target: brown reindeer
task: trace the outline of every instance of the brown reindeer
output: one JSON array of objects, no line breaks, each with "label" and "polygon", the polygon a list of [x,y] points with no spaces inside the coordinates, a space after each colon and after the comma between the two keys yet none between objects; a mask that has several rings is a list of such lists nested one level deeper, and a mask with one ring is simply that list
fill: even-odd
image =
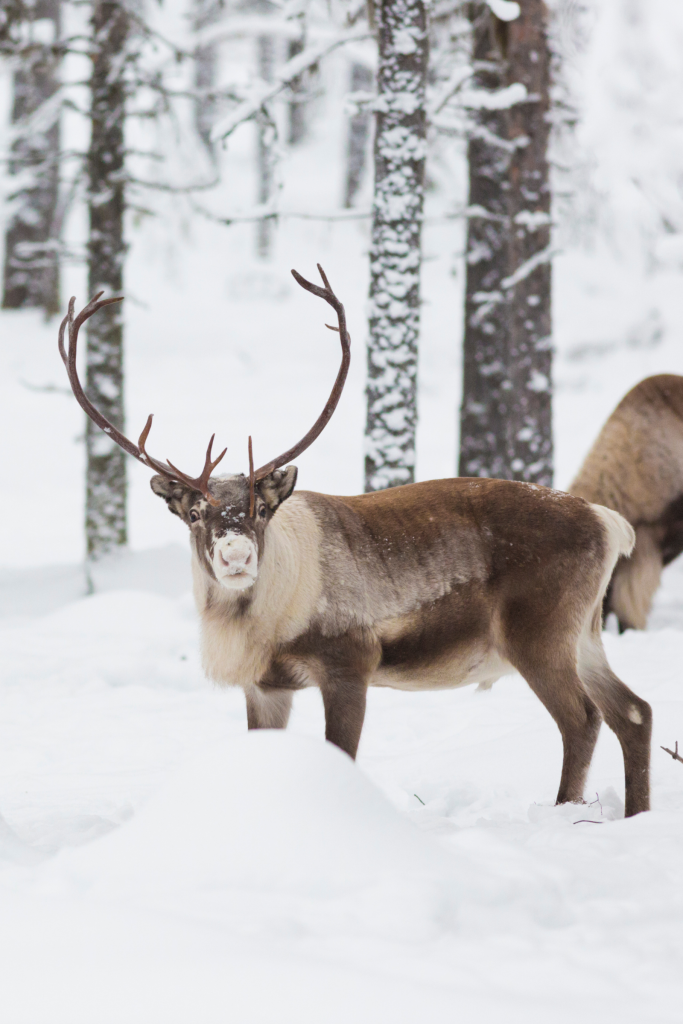
[{"label": "brown reindeer", "polygon": [[[498,677],[517,668],[547,708],[560,729],[565,753],[557,802],[580,801],[602,718],[617,733],[624,754],[627,816],[648,809],[651,708],[613,675],[601,643],[601,604],[616,561],[632,549],[633,530],[619,514],[564,493],[519,482],[461,478],[418,483],[351,498],[294,490],[298,470],[288,463],[313,442],[331,416],[341,394],[349,364],[350,342],[343,308],[320,269],[323,288],[294,275],[299,284],[335,309],[344,358],[331,396],[316,424],[296,446],[254,472],[250,454],[250,474],[213,478],[210,443],[202,475],[194,479],[146,454],[151,416],[136,446],[99,415],[84,394],[75,371],[78,327],[104,304],[96,298],[74,319],[73,300],[60,331],[60,348],[74,393],[85,411],[124,449],[157,472],[150,486],[190,528],[195,598],[201,621],[203,665],[213,681],[244,688],[249,728],[285,728],[295,690],[315,684],[322,690],[327,738],[354,758],[361,734],[369,684],[409,690],[450,688],[475,683],[488,688]],[[63,335],[68,325],[70,350],[64,351]]]},{"label": "brown reindeer", "polygon": [[664,374],[645,379],[628,392],[606,422],[569,491],[573,494],[618,511],[635,529],[636,543],[631,559],[623,557],[618,562],[605,598],[604,613],[615,612],[621,632],[627,628],[645,629],[653,598],[660,582],[662,569],[683,551],[683,376]]}]

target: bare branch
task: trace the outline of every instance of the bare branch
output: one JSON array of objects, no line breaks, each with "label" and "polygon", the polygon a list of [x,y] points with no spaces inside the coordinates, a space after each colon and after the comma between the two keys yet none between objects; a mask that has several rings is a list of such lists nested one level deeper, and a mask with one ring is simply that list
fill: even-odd
[{"label": "bare branch", "polygon": [[274,219],[297,219],[315,221],[341,221],[363,219],[369,218],[372,214],[370,210],[344,210],[316,213],[301,211],[276,210],[270,206],[257,206],[248,211],[222,216],[218,215],[193,202],[192,207],[193,211],[213,222],[228,226],[241,223],[255,223],[263,220]]},{"label": "bare branch", "polygon": [[670,755],[673,759],[683,763],[683,758],[678,752],[678,741],[676,741],[674,751],[672,751],[668,748],[662,746],[661,749]]},{"label": "bare branch", "polygon": [[372,34],[365,28],[349,30],[341,33],[333,39],[310,47],[293,57],[285,64],[279,77],[272,83],[261,83],[255,87],[250,98],[241,103],[239,107],[216,124],[212,132],[212,141],[224,140],[242,123],[251,119],[260,111],[262,107],[295,82],[303,72],[309,69],[334,50],[350,42],[356,42],[363,39],[372,38]]}]

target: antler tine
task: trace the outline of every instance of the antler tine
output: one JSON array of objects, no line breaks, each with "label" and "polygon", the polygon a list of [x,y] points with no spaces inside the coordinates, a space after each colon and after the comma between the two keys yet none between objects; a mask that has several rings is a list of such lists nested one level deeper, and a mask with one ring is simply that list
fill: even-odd
[{"label": "antler tine", "polygon": [[75,297],[71,297],[68,307],[68,312],[60,324],[58,335],[58,347],[61,358],[68,370],[68,357],[64,345],[64,336],[67,323],[71,323],[73,316],[73,309],[75,301]]},{"label": "antler tine", "polygon": [[153,468],[163,475],[170,479],[175,479],[176,477],[169,473],[168,467],[147,453],[145,445],[151,429],[153,421],[153,414],[149,414],[148,418],[139,438],[138,443],[139,452],[138,459],[149,468]]},{"label": "antler tine", "polygon": [[249,515],[253,520],[255,508],[255,480],[253,456],[252,439],[251,434],[248,439],[249,476],[249,492],[250,498]]},{"label": "antler tine", "polygon": [[[80,328],[92,315],[105,306],[122,301],[123,296],[104,299],[99,299],[103,292],[98,292],[74,318],[75,296],[70,299],[67,314],[60,324],[58,335],[58,347],[60,355],[65,364],[70,384],[75,397],[88,416],[114,441],[125,451],[146,466],[155,470],[170,480],[179,480],[198,490],[215,506],[219,503],[211,496],[208,486],[210,475],[227,452],[227,447],[215,461],[210,460],[214,434],[209,442],[203,472],[196,478],[191,478],[178,470],[169,461],[165,464],[147,454],[145,445],[152,426],[153,417],[150,413],[142,432],[137,446],[96,409],[87,397],[79,380],[76,365],[78,336]],[[67,325],[69,330],[68,354],[65,349],[64,338]]]},{"label": "antler tine", "polygon": [[274,471],[297,457],[313,443],[328,423],[338,404],[346,379],[350,363],[350,336],[347,329],[344,306],[334,293],[320,264],[317,264],[324,287],[311,283],[294,270],[290,272],[301,287],[326,301],[336,311],[339,326],[331,329],[339,332],[342,351],[342,361],[336,380],[324,409],[312,427],[298,443],[278,457],[257,470],[254,475],[255,481],[260,481]]},{"label": "antler tine", "polygon": [[[191,478],[180,471],[167,459],[167,463],[177,478],[188,485],[201,492],[210,504],[214,506],[220,505],[220,501],[214,498],[211,494],[208,487],[209,479],[212,472],[221,461],[227,452],[227,446],[223,451],[214,461],[211,460],[212,448],[215,436],[215,433],[211,438],[208,445],[206,454],[204,467],[201,474],[195,478]],[[165,474],[169,475],[167,469]]]}]

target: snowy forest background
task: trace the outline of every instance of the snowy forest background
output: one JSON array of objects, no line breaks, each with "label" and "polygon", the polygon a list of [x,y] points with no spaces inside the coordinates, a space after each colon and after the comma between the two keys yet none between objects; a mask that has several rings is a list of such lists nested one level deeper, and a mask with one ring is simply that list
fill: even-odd
[{"label": "snowy forest background", "polygon": [[[371,694],[357,772],[313,740],[323,734],[319,695],[300,693],[286,738],[248,745],[242,694],[213,691],[200,672],[185,530],[149,493],[149,471],[128,459],[128,550],[90,570],[96,594],[84,598],[86,434],[57,353],[57,324],[72,293],[81,307],[88,296],[86,183],[82,155],[88,148],[88,60],[72,52],[60,64],[62,88],[28,125],[12,123],[17,58],[0,59],[1,187],[0,240],[11,230],[22,182],[11,166],[17,146],[59,130],[58,246],[30,253],[45,269],[41,307],[0,310],[0,428],[4,439],[0,547],[0,897],[3,913],[0,935],[13,1022],[70,1021],[223,1020],[226,1007],[247,1021],[516,1019],[674,1021],[681,1010],[681,768],[658,749],[683,737],[683,572],[669,568],[646,634],[605,637],[614,669],[655,708],[652,815],[623,822],[623,771],[615,738],[604,729],[587,788],[597,802],[586,809],[552,807],[561,754],[558,731],[518,676],[501,680],[491,693]],[[196,4],[167,0],[131,8],[138,40],[123,71],[136,84],[128,109],[122,321],[125,335],[125,414],[130,437],[154,411],[153,452],[198,470],[208,436],[227,446],[226,470],[247,469],[246,435],[252,434],[257,464],[303,434],[318,413],[337,369],[338,351],[318,307],[289,277],[292,266],[312,280],[319,261],[346,307],[353,341],[351,373],[338,410],[320,440],[298,460],[301,488],[356,494],[365,488],[366,354],[373,181],[370,114],[377,49],[363,3]],[[610,411],[633,383],[654,372],[683,373],[683,8],[669,0],[552,0],[550,8],[554,484],[566,488]],[[417,390],[416,479],[453,475],[459,466],[469,126],[475,108],[469,74],[470,29],[463,4],[432,4]],[[90,3],[62,3],[60,32],[78,47],[89,32]],[[224,145],[210,136],[251,104],[256,117],[236,126]],[[54,0],[42,0],[38,43],[48,44]],[[274,95],[293,68],[303,53],[305,69]],[[278,871],[258,850],[278,848]],[[511,4],[491,3],[507,17]]]},{"label": "snowy forest background", "polygon": [[[150,7],[136,30],[124,70],[133,85],[126,123],[125,240],[120,240],[123,267],[126,424],[134,436],[154,410],[153,448],[183,465],[194,465],[211,433],[229,447],[229,468],[244,469],[248,432],[258,455],[277,449],[282,431],[298,437],[315,415],[336,366],[336,352],[318,333],[319,316],[288,277],[291,265],[310,275],[320,260],[347,306],[354,343],[351,376],[339,410],[322,441],[301,458],[301,486],[344,494],[363,490],[369,233],[373,183],[369,104],[377,52],[363,8],[287,7],[245,14],[241,7],[188,12],[181,3]],[[661,18],[651,17],[636,3],[596,6],[560,0],[551,6],[550,41],[554,72],[551,142],[555,484],[566,487],[608,413],[625,390],[648,373],[677,370],[681,203],[678,170],[681,134],[677,110],[679,16],[664,3]],[[430,114],[422,249],[416,478],[423,479],[452,474],[458,463],[462,370],[467,128],[476,112],[469,63],[469,25],[459,4],[433,10],[428,103]],[[55,349],[56,321],[45,322],[40,312],[2,310],[3,357],[11,360],[2,381],[4,430],[17,429],[40,460],[41,480],[59,514],[59,544],[48,557],[51,564],[77,561],[83,550],[83,448],[80,411],[68,395]],[[52,251],[32,254],[48,266],[60,248],[60,310],[73,293],[81,306],[87,299],[87,228],[88,59],[71,53],[62,62],[63,87],[41,112],[48,126],[61,111],[62,180],[56,209],[59,238]],[[179,524],[166,521],[149,497],[147,471],[129,461],[129,540],[134,549],[180,540]],[[261,115],[237,127],[225,142],[208,143],[207,117],[221,134],[281,83],[305,32],[306,62],[322,52],[320,62],[266,105],[274,123],[266,126]],[[45,564],[45,553],[31,550],[35,520],[21,515],[0,554],[1,564]],[[62,4],[62,33],[85,49],[89,7]],[[21,202],[21,175],[3,176],[5,231]],[[11,130],[13,64],[4,60],[2,102],[9,146],[22,125]],[[6,490],[28,469],[22,446],[7,451]],[[23,132],[45,130],[34,118]],[[194,42],[187,34],[192,26],[202,25]],[[219,374],[223,387],[205,386]],[[267,46],[259,32],[270,25]],[[264,210],[279,216],[258,221]]]}]

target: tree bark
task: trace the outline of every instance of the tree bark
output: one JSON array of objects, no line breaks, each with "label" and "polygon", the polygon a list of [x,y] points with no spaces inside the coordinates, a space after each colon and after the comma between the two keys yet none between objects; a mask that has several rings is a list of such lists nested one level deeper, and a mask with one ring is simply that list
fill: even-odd
[{"label": "tree bark", "polygon": [[[266,205],[272,197],[274,181],[274,149],[276,138],[276,127],[270,112],[264,107],[256,117],[257,131],[257,166],[258,186],[257,201],[259,205]],[[272,82],[275,56],[274,40],[272,36],[258,36],[257,41],[257,59],[259,76],[265,82]],[[264,218],[256,223],[256,247],[258,258],[267,259],[271,254],[274,223],[273,218]]]},{"label": "tree bark", "polygon": [[9,174],[21,177],[21,185],[10,197],[14,209],[6,232],[2,307],[7,309],[42,308],[47,316],[57,313],[60,307],[59,285],[58,216],[60,128],[58,107],[45,107],[42,123],[27,125],[28,119],[53,98],[59,88],[59,61],[51,44],[58,42],[60,31],[60,0],[39,0],[34,5],[23,8],[24,23],[34,41],[14,75],[12,117],[17,134],[10,153]]},{"label": "tree bark", "polygon": [[[305,94],[307,90],[306,75],[301,75],[292,82],[290,89],[290,98],[288,106],[288,136],[287,140],[289,145],[297,145],[304,140],[306,133],[305,102]],[[299,39],[290,40],[288,45],[287,58],[291,59],[303,51],[305,44],[304,26],[302,22],[302,33]]]},{"label": "tree bark", "polygon": [[[351,117],[349,122],[347,144],[346,177],[344,195],[344,208],[351,208],[361,187],[365,173],[368,139],[370,132],[370,115],[366,110],[360,110]],[[372,71],[363,64],[354,62],[351,67],[351,93],[369,93],[373,85]]]},{"label": "tree bark", "polygon": [[[92,17],[91,138],[88,159],[89,193],[88,296],[101,291],[114,295],[122,292],[124,259],[126,249],[123,232],[125,203],[124,181],[125,161],[124,135],[126,88],[124,69],[129,20],[124,3],[116,0],[96,0]],[[86,425],[87,474],[86,479],[86,535],[88,559],[94,561],[127,542],[126,501],[126,469],[124,452],[87,417]],[[86,373],[86,390],[89,400],[118,428],[124,431],[123,374],[123,325],[121,304],[107,306],[87,322]]]},{"label": "tree bark", "polygon": [[551,486],[553,471],[551,357],[550,191],[547,153],[549,134],[549,52],[546,33],[547,10],[543,0],[524,0],[519,19],[503,23],[483,3],[472,4],[473,60],[476,87],[492,93],[518,82],[526,87],[527,99],[503,109],[480,109],[469,143],[469,213],[467,245],[463,391],[459,471],[460,475],[514,479]]},{"label": "tree bark", "polygon": [[425,0],[382,0],[378,19],[379,53],[377,111],[374,150],[375,179],[370,266],[370,297],[365,474],[365,490],[373,491],[414,481],[415,437],[417,418],[417,360],[420,311],[421,236],[426,148],[425,96],[428,60],[428,38]]},{"label": "tree bark", "polygon": [[[194,55],[194,83],[197,90],[207,92],[215,87],[218,58],[217,46],[212,42],[198,47]],[[212,161],[216,160],[215,144],[211,141],[211,133],[216,115],[216,101],[205,95],[195,103],[194,113],[195,127]],[[194,8],[194,27],[196,31],[214,24],[220,19],[222,12],[222,4],[217,0],[196,0]]]}]

